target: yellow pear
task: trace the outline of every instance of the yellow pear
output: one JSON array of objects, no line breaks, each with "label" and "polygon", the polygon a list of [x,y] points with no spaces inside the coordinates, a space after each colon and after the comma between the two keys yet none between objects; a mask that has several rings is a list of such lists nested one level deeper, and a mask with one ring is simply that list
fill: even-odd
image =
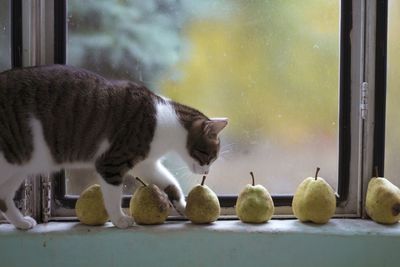
[{"label": "yellow pear", "polygon": [[108,221],[109,217],[105,208],[104,203],[103,196],[101,190],[100,185],[94,184],[83,191],[77,201],[75,208],[76,214],[81,223],[89,225],[102,225]]},{"label": "yellow pear", "polygon": [[142,181],[138,178],[135,178],[143,184],[134,192],[134,193],[130,201],[130,211],[132,216],[137,224],[151,225],[164,223],[170,213],[171,207],[168,197],[165,192],[161,191],[157,186],[153,184],[147,185]]},{"label": "yellow pear", "polygon": [[198,224],[204,224],[213,222],[219,218],[220,212],[220,204],[217,195],[206,185],[203,184],[207,176],[204,176],[200,185],[195,186],[189,193],[187,199],[187,203],[185,211],[185,214],[189,220],[193,223]]},{"label": "yellow pear", "polygon": [[264,186],[260,185],[255,185],[255,181],[253,172],[250,172],[252,179],[252,185],[248,184],[244,189],[239,195],[236,204],[236,213],[240,220],[244,222],[251,223],[260,223],[267,222],[272,216],[274,212],[274,204],[270,194]]},{"label": "yellow pear", "polygon": [[300,221],[305,222],[310,221],[319,224],[323,224],[328,222],[330,218],[334,215],[336,208],[336,200],[335,193],[331,186],[322,178],[317,176],[320,169],[318,167],[316,172],[315,177],[309,177],[302,181],[298,187],[294,195],[292,203],[292,209],[294,214]]},{"label": "yellow pear", "polygon": [[400,189],[385,178],[378,176],[378,171],[379,170],[375,169],[375,177],[371,178],[369,182],[366,197],[366,211],[369,216],[376,222],[384,224],[392,224],[397,223],[400,219]]}]

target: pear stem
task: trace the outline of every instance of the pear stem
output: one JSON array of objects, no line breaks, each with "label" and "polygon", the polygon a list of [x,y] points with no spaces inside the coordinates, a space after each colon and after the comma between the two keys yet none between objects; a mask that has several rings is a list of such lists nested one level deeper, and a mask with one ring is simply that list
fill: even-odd
[{"label": "pear stem", "polygon": [[203,176],[201,184],[201,186],[203,186],[206,178],[206,176]]},{"label": "pear stem", "polygon": [[252,180],[252,186],[255,186],[255,180],[253,172],[250,172],[250,173]]},{"label": "pear stem", "polygon": [[315,176],[315,180],[317,180],[318,174],[320,170],[320,169],[321,168],[317,167]]},{"label": "pear stem", "polygon": [[136,177],[136,181],[137,180],[142,184],[145,186],[147,186],[147,184],[146,184],[138,177]]},{"label": "pear stem", "polygon": [[376,166],[374,167],[375,177],[379,177],[378,166]]}]

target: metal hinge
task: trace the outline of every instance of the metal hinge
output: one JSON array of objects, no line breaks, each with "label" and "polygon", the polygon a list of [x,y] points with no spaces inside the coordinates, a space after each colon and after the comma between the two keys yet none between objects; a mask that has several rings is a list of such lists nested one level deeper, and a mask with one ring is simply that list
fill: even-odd
[{"label": "metal hinge", "polygon": [[41,178],[42,182],[41,184],[42,188],[42,221],[44,222],[48,222],[50,218],[51,214],[51,182],[50,177],[46,176],[42,176]]},{"label": "metal hinge", "polygon": [[33,216],[34,213],[32,208],[33,202],[34,201],[33,198],[34,198],[33,193],[33,184],[31,178],[29,178],[25,180],[24,185],[24,208],[23,212],[25,216]]},{"label": "metal hinge", "polygon": [[363,82],[361,85],[361,91],[360,108],[361,116],[363,120],[366,120],[368,113],[368,84],[367,82]]}]

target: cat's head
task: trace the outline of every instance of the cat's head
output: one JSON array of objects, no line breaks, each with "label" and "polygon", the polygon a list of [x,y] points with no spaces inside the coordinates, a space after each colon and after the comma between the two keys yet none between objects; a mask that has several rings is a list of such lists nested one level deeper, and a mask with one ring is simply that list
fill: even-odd
[{"label": "cat's head", "polygon": [[193,122],[188,130],[188,134],[186,146],[188,155],[185,160],[188,166],[193,173],[200,174],[207,174],[211,165],[217,158],[219,153],[220,147],[220,141],[219,136],[220,132],[224,129],[228,122],[227,118],[217,118],[213,119],[199,119]]}]

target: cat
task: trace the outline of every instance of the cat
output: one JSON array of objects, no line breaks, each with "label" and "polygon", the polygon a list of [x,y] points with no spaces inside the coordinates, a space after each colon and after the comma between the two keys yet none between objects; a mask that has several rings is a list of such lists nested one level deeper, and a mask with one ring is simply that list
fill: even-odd
[{"label": "cat", "polygon": [[134,224],[133,219],[122,212],[121,203],[123,177],[131,170],[135,175],[147,178],[149,183],[153,183],[164,190],[177,211],[183,215],[186,203],[181,187],[174,177],[161,163],[160,159],[168,152],[175,151],[183,160],[192,172],[198,174],[207,174],[212,163],[217,159],[220,146],[219,134],[224,129],[228,122],[226,118],[210,119],[198,110],[157,95],[144,86],[132,81],[112,81],[87,70],[65,65],[49,65],[14,69],[0,73],[0,211],[11,224],[20,229],[30,229],[36,225],[36,221],[30,217],[24,217],[14,204],[13,199],[16,190],[27,175],[45,174],[57,171],[61,169],[88,168],[96,170],[103,193],[105,206],[111,221],[117,228],[125,228]]}]

